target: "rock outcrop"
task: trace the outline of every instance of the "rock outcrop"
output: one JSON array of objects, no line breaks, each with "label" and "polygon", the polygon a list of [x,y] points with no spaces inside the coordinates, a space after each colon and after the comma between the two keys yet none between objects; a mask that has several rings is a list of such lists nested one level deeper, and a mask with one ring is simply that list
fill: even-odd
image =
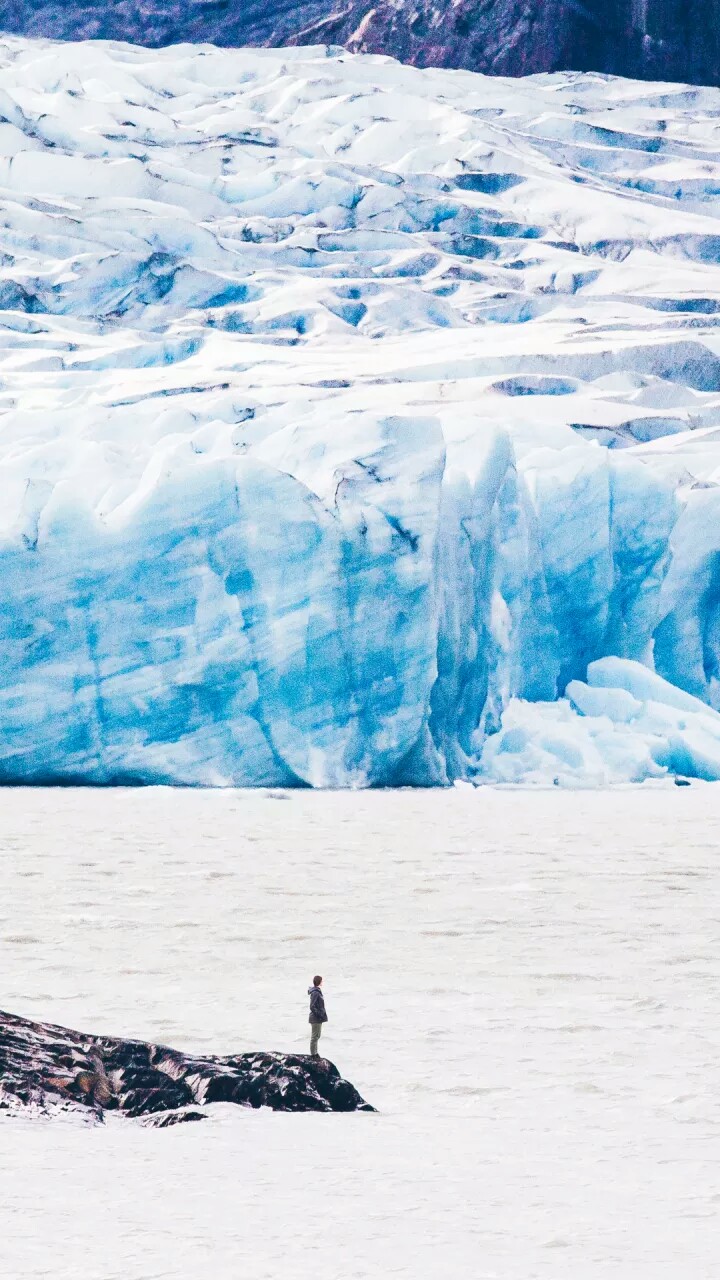
[{"label": "rock outcrop", "polygon": [[207,1105],[220,1101],[253,1108],[265,1107],[278,1111],[350,1112],[374,1110],[327,1059],[267,1052],[248,1053],[224,1057],[191,1055],[164,1046],[137,1041],[85,1035],[54,1025],[35,1022],[0,1011],[0,1111],[45,1113],[74,1112],[88,1120],[102,1122],[107,1112],[113,1111],[158,1127],[205,1118]]},{"label": "rock outcrop", "polygon": [[324,19],[303,29],[291,42],[343,44],[354,52],[383,53],[420,67],[438,66],[460,68],[492,74],[515,76],[558,70],[594,71],[632,77],[717,85],[720,74],[720,0],[638,0],[442,0],[353,0],[347,5],[330,6]]},{"label": "rock outcrop", "polygon": [[551,0],[274,0],[266,5],[257,0],[110,0],[100,7],[94,0],[0,0],[0,32],[65,39],[108,38],[156,46],[192,41],[234,46],[336,43],[358,52],[384,53],[419,66],[446,66],[506,76],[569,69],[705,84],[720,83],[720,0]]}]

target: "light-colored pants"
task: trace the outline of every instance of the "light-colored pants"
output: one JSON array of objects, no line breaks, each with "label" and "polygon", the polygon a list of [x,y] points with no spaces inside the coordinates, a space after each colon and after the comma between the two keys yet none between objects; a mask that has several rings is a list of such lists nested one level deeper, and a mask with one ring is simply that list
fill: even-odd
[{"label": "light-colored pants", "polygon": [[311,1023],[310,1055],[315,1056],[319,1056],[318,1051],[318,1043],[322,1029],[322,1023]]}]

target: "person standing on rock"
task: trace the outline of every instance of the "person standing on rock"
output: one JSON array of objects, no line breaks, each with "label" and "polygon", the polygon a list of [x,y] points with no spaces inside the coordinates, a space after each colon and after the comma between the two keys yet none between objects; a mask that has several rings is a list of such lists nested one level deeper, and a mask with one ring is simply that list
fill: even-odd
[{"label": "person standing on rock", "polygon": [[311,1056],[319,1056],[318,1047],[318,1042],[321,1034],[322,1024],[329,1021],[321,988],[323,979],[317,974],[313,979],[313,985],[307,989],[310,997],[310,1006],[309,1021],[311,1029],[310,1052]]}]

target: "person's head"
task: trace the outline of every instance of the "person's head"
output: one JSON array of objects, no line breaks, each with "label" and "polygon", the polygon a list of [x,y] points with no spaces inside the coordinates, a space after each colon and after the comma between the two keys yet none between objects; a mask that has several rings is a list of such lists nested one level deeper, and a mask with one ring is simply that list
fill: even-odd
[{"label": "person's head", "polygon": [[321,986],[323,981],[322,976],[316,975],[313,979],[313,984],[316,988]]}]

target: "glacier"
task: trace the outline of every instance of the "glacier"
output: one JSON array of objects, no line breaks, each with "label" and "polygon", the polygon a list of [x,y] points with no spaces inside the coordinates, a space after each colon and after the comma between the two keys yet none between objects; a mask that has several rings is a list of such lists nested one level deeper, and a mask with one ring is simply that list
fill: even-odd
[{"label": "glacier", "polygon": [[358,787],[490,782],[604,785],[675,775],[720,779],[720,90],[566,73],[511,80],[411,67],[338,49],[220,50],[205,46],[151,50],[110,43],[68,44],[8,38],[0,41],[0,644],[0,782]]}]

